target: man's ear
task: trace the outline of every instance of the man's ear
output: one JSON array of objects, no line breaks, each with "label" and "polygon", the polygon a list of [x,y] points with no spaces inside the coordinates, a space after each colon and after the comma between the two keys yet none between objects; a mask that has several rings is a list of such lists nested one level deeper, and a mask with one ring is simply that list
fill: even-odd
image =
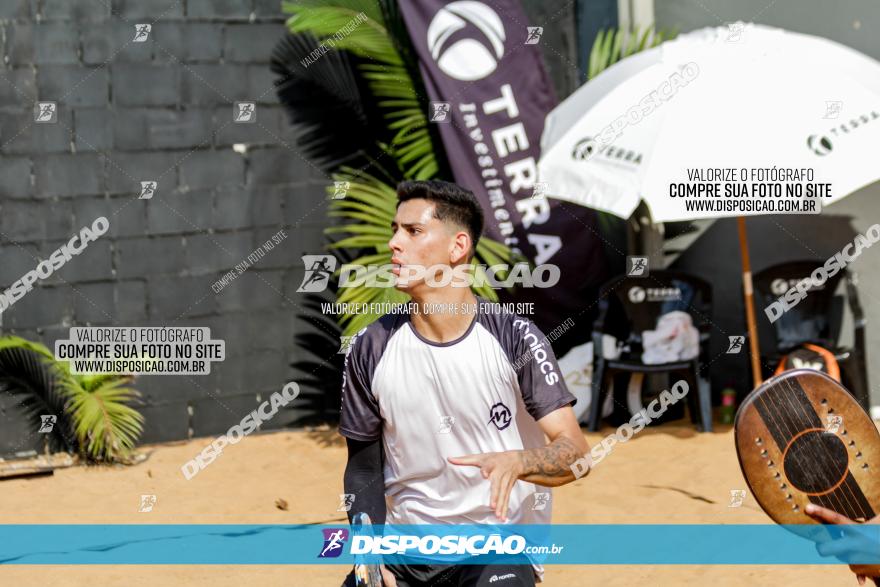
[{"label": "man's ear", "polygon": [[450,252],[450,261],[454,264],[467,259],[471,249],[472,241],[469,234],[465,231],[458,231],[454,237],[452,250]]}]

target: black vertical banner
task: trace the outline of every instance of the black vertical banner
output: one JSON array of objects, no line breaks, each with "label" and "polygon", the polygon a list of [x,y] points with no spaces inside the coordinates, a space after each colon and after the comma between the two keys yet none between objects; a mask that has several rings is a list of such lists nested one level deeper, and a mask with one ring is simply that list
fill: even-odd
[{"label": "black vertical banner", "polygon": [[608,276],[595,212],[580,206],[547,198],[535,191],[541,136],[546,116],[557,102],[540,54],[541,33],[528,22],[518,0],[457,1],[433,0],[400,0],[399,7],[418,57],[420,69],[432,105],[426,104],[429,118],[438,126],[456,182],[476,193],[486,212],[486,235],[521,252],[536,265],[555,264],[560,268],[560,280],[553,288],[517,288],[512,299],[503,292],[504,301],[534,302],[534,320],[545,333],[572,317],[579,326],[580,340],[590,336],[584,320],[594,315],[597,285]]}]

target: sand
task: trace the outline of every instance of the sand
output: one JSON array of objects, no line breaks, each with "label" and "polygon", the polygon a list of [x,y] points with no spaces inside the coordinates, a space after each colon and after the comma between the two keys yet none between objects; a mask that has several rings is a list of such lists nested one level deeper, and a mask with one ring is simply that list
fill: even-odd
[{"label": "sand", "polygon": [[[209,439],[142,447],[150,457],[140,464],[128,467],[75,467],[58,470],[53,477],[0,481],[0,518],[3,523],[177,523],[261,523],[274,524],[344,522],[345,514],[336,511],[346,456],[344,441],[331,427],[314,429],[253,435],[226,449],[218,459],[189,482],[182,477],[179,467],[209,443]],[[554,523],[770,523],[749,494],[739,508],[729,507],[731,489],[746,489],[733,446],[733,433],[729,426],[708,434],[700,434],[683,421],[645,430],[630,441],[619,446],[588,476],[554,490]],[[0,567],[0,587],[151,587],[184,586],[240,587],[245,584],[263,587],[338,586],[349,569],[341,566],[177,566],[34,565]],[[544,585],[551,587],[574,585],[707,585],[724,586],[783,585],[814,586],[856,585],[856,579],[845,566],[577,566],[548,565]],[[151,513],[138,513],[141,494],[156,494],[157,504]],[[585,433],[591,445],[613,430],[606,428],[600,433]],[[288,502],[287,512],[275,506],[278,499]]]}]

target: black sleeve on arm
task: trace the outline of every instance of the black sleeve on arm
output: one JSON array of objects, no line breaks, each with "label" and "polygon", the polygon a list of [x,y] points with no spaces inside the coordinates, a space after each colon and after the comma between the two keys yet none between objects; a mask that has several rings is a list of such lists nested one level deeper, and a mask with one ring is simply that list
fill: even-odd
[{"label": "black sleeve on arm", "polygon": [[368,514],[373,524],[385,524],[386,510],[383,465],[383,446],[381,437],[374,440],[362,441],[347,438],[348,452],[348,459],[344,475],[344,489],[345,493],[354,495],[354,500],[348,514],[350,524],[355,513],[362,512]]}]

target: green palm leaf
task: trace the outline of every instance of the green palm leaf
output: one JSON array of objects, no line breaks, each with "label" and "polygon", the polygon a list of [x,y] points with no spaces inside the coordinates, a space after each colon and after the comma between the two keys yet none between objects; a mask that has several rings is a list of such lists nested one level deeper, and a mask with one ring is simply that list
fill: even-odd
[{"label": "green palm leaf", "polygon": [[655,31],[652,26],[647,26],[640,34],[639,29],[628,31],[624,29],[607,29],[599,31],[591,49],[588,61],[588,79],[592,79],[600,73],[615,63],[638,52],[654,47],[667,40],[674,38],[678,34],[676,29],[671,31],[665,30]]},{"label": "green palm leaf", "polygon": [[130,405],[139,397],[138,392],[127,385],[134,379],[130,376],[113,374],[71,374],[69,361],[57,361],[51,351],[44,345],[13,336],[0,337],[0,386],[13,394],[26,396],[31,404],[47,408],[58,417],[57,427],[64,433],[70,432],[76,449],[83,456],[94,461],[116,462],[128,460],[143,429],[144,417]]},{"label": "green palm leaf", "polygon": [[[419,98],[413,79],[408,72],[389,32],[377,0],[304,0],[297,2],[282,2],[282,9],[291,15],[286,24],[292,33],[310,33],[334,49],[347,51],[364,60],[359,68],[386,120],[400,118],[400,112],[407,112],[407,117],[388,129],[396,132],[390,142],[390,151],[404,178],[426,179],[434,176],[439,169],[435,149],[428,130],[428,123],[424,108],[425,101]],[[349,29],[347,35],[340,32],[347,24]]]},{"label": "green palm leaf", "polygon": [[138,391],[126,386],[129,380],[117,377],[116,379],[98,379],[93,389],[87,389],[81,379],[72,379],[62,380],[62,384],[69,398],[67,409],[73,421],[76,435],[82,449],[90,458],[97,461],[108,460],[123,460],[129,458],[143,427],[144,417],[127,404],[139,397]]}]

